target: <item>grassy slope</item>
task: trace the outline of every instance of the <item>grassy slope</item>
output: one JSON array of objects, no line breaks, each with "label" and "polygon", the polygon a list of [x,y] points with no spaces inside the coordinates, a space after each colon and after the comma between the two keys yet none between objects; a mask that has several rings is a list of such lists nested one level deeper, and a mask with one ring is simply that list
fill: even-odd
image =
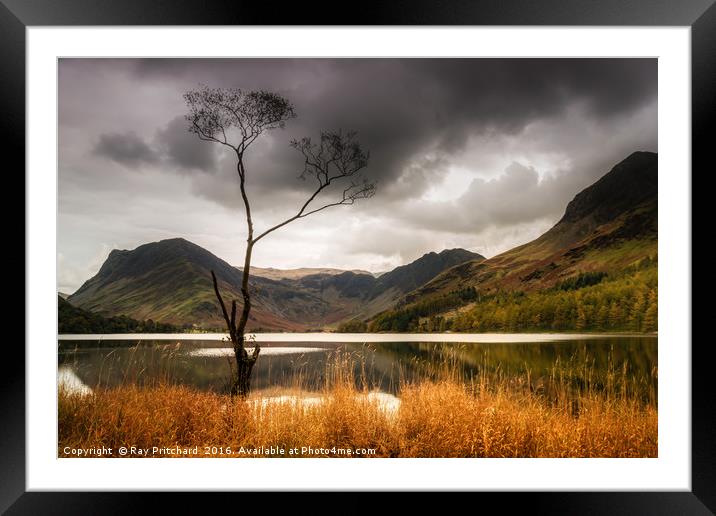
[{"label": "grassy slope", "polygon": [[[127,276],[108,282],[89,283],[82,292],[71,297],[71,301],[86,309],[103,314],[125,315],[138,319],[151,318],[155,320],[175,324],[181,324],[196,321],[201,327],[216,328],[223,328],[223,322],[213,290],[209,271],[202,267],[179,258],[162,262],[151,270],[138,276]],[[269,327],[282,330],[295,331],[302,330],[306,327],[299,323],[293,323],[275,315],[267,306],[271,306],[272,300],[259,294],[250,321],[249,328]],[[240,291],[233,283],[220,279],[219,284],[222,294],[228,302],[232,299],[241,299]]]},{"label": "grassy slope", "polygon": [[[408,304],[426,296],[445,293],[451,290],[472,286],[479,288],[482,293],[489,294],[501,291],[521,290],[527,292],[551,287],[558,282],[581,272],[598,271],[611,272],[620,270],[648,256],[656,256],[658,251],[656,232],[656,203],[647,203],[633,209],[609,223],[600,225],[587,235],[563,247],[567,228],[557,226],[536,240],[481,262],[469,262],[449,269],[424,286],[407,295],[404,301]],[[642,227],[644,219],[650,219],[654,223],[635,234],[636,226]]]},{"label": "grassy slope", "polygon": [[[549,255],[546,260],[524,261],[520,267],[510,260],[485,265],[464,279],[456,279],[451,270],[439,278],[439,287],[429,294],[423,293],[394,309],[383,312],[372,320],[370,328],[375,331],[488,331],[575,330],[614,331],[656,331],[655,313],[647,315],[650,306],[656,304],[658,272],[656,240],[641,239],[617,242],[613,245],[597,248],[587,246],[581,247],[579,256],[571,255],[564,259],[565,252]],[[560,287],[566,279],[579,278],[582,274],[596,271],[608,273],[597,285],[565,290]],[[455,293],[467,287],[474,287],[473,295],[464,299]],[[616,313],[607,317],[608,309]]]}]

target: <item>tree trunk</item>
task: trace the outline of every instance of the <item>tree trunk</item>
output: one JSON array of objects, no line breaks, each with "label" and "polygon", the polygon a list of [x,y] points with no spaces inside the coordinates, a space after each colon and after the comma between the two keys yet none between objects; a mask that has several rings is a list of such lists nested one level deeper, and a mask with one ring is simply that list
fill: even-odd
[{"label": "tree trunk", "polygon": [[[236,369],[233,375],[230,391],[232,396],[246,397],[250,390],[250,382],[253,367],[260,353],[260,346],[256,343],[250,356],[246,349],[244,330],[247,322],[250,309],[250,299],[248,289],[248,269],[245,268],[242,286],[242,293],[244,300],[241,319],[237,327],[236,318],[236,300],[232,301],[231,314],[227,311],[223,298],[219,291],[217,279],[213,269],[211,272],[215,294],[220,305],[229,333],[235,355]],[[247,261],[250,261],[250,250],[247,250]]]},{"label": "tree trunk", "polygon": [[[235,347],[236,367],[236,372],[234,376],[231,388],[231,395],[245,398],[250,391],[250,386],[252,370],[259,353],[253,353],[249,355],[245,348],[242,336],[240,345]],[[237,348],[241,351],[236,353]]]},{"label": "tree trunk", "polygon": [[240,320],[236,322],[236,300],[232,301],[231,313],[230,317],[218,288],[218,284],[214,271],[211,271],[215,294],[220,304],[233,346],[236,363],[236,371],[232,379],[231,394],[245,397],[249,394],[252,369],[260,352],[260,346],[254,342],[254,349],[250,356],[246,350],[245,343],[245,329],[248,322],[251,306],[251,301],[249,287],[249,280],[252,252],[255,241],[253,237],[253,226],[250,203],[245,188],[245,173],[243,161],[243,151],[237,151],[237,170],[240,180],[240,189],[246,212],[247,232],[247,243],[242,278],[241,291],[243,302]]}]

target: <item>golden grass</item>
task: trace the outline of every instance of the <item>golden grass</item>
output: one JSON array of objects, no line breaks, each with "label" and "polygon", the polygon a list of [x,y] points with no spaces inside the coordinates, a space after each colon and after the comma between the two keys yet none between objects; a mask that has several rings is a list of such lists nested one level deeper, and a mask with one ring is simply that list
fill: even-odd
[{"label": "golden grass", "polygon": [[[574,391],[555,376],[546,390],[530,389],[529,378],[503,378],[483,376],[479,383],[467,382],[449,374],[440,379],[401,385],[399,408],[392,412],[366,396],[366,390],[357,387],[350,374],[340,375],[320,394],[321,403],[304,404],[300,400],[305,393],[293,391],[294,398],[269,403],[259,392],[246,401],[219,394],[164,383],[150,387],[128,386],[99,390],[84,396],[61,389],[59,395],[59,457],[71,456],[67,449],[112,448],[110,456],[119,456],[119,448],[132,446],[150,450],[149,456],[173,456],[151,452],[153,447],[197,447],[199,456],[273,456],[316,457],[307,453],[289,454],[289,450],[306,448],[373,449],[372,457],[656,457],[658,452],[657,411],[655,399],[645,400],[627,396],[628,390],[590,389]],[[277,454],[275,449],[284,449],[284,455]]]}]

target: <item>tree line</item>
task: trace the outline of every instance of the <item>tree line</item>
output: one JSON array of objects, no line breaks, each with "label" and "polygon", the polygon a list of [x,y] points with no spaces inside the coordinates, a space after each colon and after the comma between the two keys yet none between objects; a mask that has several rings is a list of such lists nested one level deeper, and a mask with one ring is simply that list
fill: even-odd
[{"label": "tree line", "polygon": [[423,332],[454,331],[458,332],[576,331],[615,331],[652,332],[658,330],[658,274],[656,262],[650,258],[613,276],[602,273],[585,273],[569,278],[549,289],[536,292],[507,292],[483,297],[472,287],[382,313],[367,325],[368,331]]},{"label": "tree line", "polygon": [[104,317],[100,315],[74,306],[65,300],[58,296],[58,334],[96,334],[119,333],[177,333],[184,330],[174,325],[154,321],[150,319],[141,321],[123,315],[110,317]]}]

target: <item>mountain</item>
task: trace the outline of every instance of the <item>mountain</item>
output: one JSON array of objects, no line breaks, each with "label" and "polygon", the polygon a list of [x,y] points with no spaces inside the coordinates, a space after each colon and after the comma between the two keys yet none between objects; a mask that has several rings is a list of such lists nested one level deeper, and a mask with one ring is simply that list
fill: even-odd
[{"label": "mountain", "polygon": [[324,319],[323,324],[332,324],[348,319],[366,319],[390,307],[404,295],[425,283],[452,266],[470,261],[478,262],[485,259],[481,255],[462,249],[448,249],[438,253],[430,252],[410,263],[383,274],[376,278],[374,274],[348,271],[337,274],[313,274],[291,281],[283,281],[284,284],[305,292],[309,292],[327,302],[333,311],[332,317]]},{"label": "mountain", "polygon": [[[599,180],[576,195],[567,206],[563,216],[551,229],[533,241],[483,261],[470,261],[450,268],[422,286],[410,292],[399,301],[396,307],[404,309],[427,299],[436,299],[447,296],[462,289],[472,289],[482,297],[508,292],[533,292],[555,287],[562,282],[584,275],[616,274],[646,258],[656,258],[658,251],[657,241],[658,223],[657,169],[657,154],[649,152],[635,152],[616,165]],[[469,295],[464,304],[474,303]]]},{"label": "mountain", "polygon": [[432,252],[424,255],[410,264],[398,267],[392,271],[382,274],[377,280],[378,290],[382,291],[394,288],[404,293],[409,292],[421,286],[442,272],[456,265],[467,263],[478,263],[485,260],[484,256],[462,249],[443,250],[439,253]]},{"label": "mountain", "polygon": [[[82,285],[68,300],[75,306],[106,316],[123,315],[137,319],[149,319],[177,325],[193,325],[207,329],[223,329],[223,322],[213,290],[210,271],[215,270],[224,299],[240,299],[241,270],[227,263],[201,247],[180,237],[142,245],[133,250],[113,250],[97,274]],[[360,271],[344,271],[333,269],[297,269],[285,271],[258,268],[250,279],[253,306],[248,326],[250,330],[304,331],[315,328],[334,326],[343,320],[358,317],[368,317],[391,306],[397,299],[454,264],[483,259],[480,255],[459,248],[436,253],[429,253],[412,263],[375,278],[371,273]]]},{"label": "mountain", "polygon": [[[285,279],[294,280],[302,278],[306,276],[321,274],[330,275],[338,275],[347,272],[351,272],[357,274],[362,274],[373,275],[370,272],[361,270],[352,270],[348,271],[334,268],[303,268],[287,269],[267,268],[255,267],[251,266],[251,275],[279,281]],[[243,268],[236,267],[240,270]]]},{"label": "mountain", "polygon": [[[174,324],[194,324],[203,328],[223,328],[223,320],[214,295],[210,272],[214,270],[225,299],[240,299],[241,274],[239,270],[199,246],[181,238],[176,238],[143,245],[133,250],[113,250],[96,275],[81,286],[68,300],[76,306],[104,315],[125,315],[138,319],[149,319]],[[275,281],[254,276],[249,285],[255,295],[249,328],[268,328],[291,331],[303,330],[308,327],[299,321],[313,319],[313,312],[320,311],[324,302],[305,293],[292,290]]]}]

